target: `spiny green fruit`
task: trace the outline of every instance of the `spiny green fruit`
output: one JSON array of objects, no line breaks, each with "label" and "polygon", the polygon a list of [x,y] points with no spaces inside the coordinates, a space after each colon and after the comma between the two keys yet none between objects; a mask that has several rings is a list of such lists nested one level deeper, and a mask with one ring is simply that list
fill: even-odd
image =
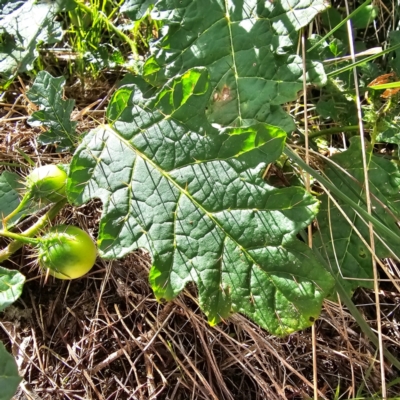
[{"label": "spiny green fruit", "polygon": [[7,227],[7,222],[20,212],[33,201],[43,201],[45,205],[49,203],[56,203],[66,198],[66,184],[67,176],[66,172],[55,165],[48,165],[36,168],[26,177],[25,188],[25,192],[17,208],[12,211],[9,215],[3,217],[3,225]]},{"label": "spiny green fruit", "polygon": [[38,260],[41,267],[45,270],[49,270],[50,275],[60,279],[76,279],[86,274],[94,266],[97,254],[97,250],[95,245],[90,236],[84,231],[76,226],[62,225],[52,227],[44,236],[43,234],[38,245]]},{"label": "spiny green fruit", "polygon": [[30,197],[36,200],[43,199],[55,203],[65,198],[66,194],[65,190],[67,177],[67,173],[55,165],[46,165],[34,169],[26,178],[27,194],[30,194]]}]

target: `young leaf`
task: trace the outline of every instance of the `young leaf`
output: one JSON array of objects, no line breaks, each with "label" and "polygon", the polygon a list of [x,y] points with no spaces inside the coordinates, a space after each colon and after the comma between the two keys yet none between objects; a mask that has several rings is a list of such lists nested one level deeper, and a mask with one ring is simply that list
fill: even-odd
[{"label": "young leaf", "polygon": [[22,380],[18,373],[18,368],[16,363],[13,357],[9,354],[5,348],[3,343],[0,340],[0,400],[10,400],[13,396],[17,389],[19,384]]},{"label": "young leaf", "polygon": [[75,104],[74,100],[62,100],[62,89],[65,83],[65,77],[54,78],[47,71],[41,71],[38,74],[32,87],[27,93],[29,100],[39,106],[40,110],[33,113],[31,117],[28,121],[31,125],[43,125],[49,129],[39,136],[39,142],[44,145],[58,143],[58,151],[69,150],[75,146],[77,142],[77,136],[75,130],[77,122],[69,120]]},{"label": "young leaf", "polygon": [[35,0],[19,1],[0,0],[0,84],[9,81],[19,72],[27,71],[32,69],[34,60],[39,56],[36,47],[39,42],[49,43],[55,43],[61,39],[62,35],[62,31],[60,23],[54,20],[55,14],[61,10],[72,6],[72,0],[63,0],[40,2]]},{"label": "young leaf", "polygon": [[[371,288],[373,284],[372,258],[370,252],[355,232],[354,227],[359,231],[364,239],[369,243],[369,232],[368,227],[352,208],[340,200],[338,202],[354,226],[349,224],[335,205],[324,194],[321,198],[321,209],[318,217],[319,231],[315,235],[313,243],[322,255],[326,255],[333,270],[344,277],[344,286],[349,290],[353,290],[359,286]],[[370,145],[367,152],[369,176],[373,215],[394,232],[400,232],[397,223],[400,217],[400,196],[399,192],[400,180],[400,171],[398,165],[385,158],[373,155]],[[341,191],[366,209],[365,202],[364,177],[362,164],[361,145],[359,137],[354,137],[348,150],[331,158],[336,163],[347,171],[352,176],[349,177],[333,165],[328,165],[324,172]],[[389,257],[393,254],[400,256],[399,243],[394,243],[385,233],[376,228],[374,228],[381,240],[375,239],[376,253],[379,258]]]},{"label": "young leaf", "polygon": [[[262,2],[255,0],[242,1],[202,0],[159,0],[152,13],[153,18],[162,20],[164,25],[162,38],[154,45],[152,50],[154,55],[147,60],[144,67],[144,76],[151,84],[158,86],[167,80],[194,67],[207,67],[210,75],[212,90],[206,106],[209,122],[227,126],[244,126],[259,122],[265,122],[280,127],[286,131],[294,130],[293,120],[281,109],[281,104],[296,99],[297,93],[303,86],[303,63],[301,58],[295,54],[298,41],[298,30],[309,23],[316,14],[327,7],[325,0],[308,0],[300,2],[296,0]],[[316,84],[324,84],[326,79],[322,65],[316,61],[310,61],[307,65],[307,80]]]},{"label": "young leaf", "polygon": [[[312,221],[318,211],[318,202],[301,187],[277,189],[267,185],[261,176],[266,165],[281,155],[286,135],[278,128],[261,123],[244,128],[218,129],[210,125],[204,114],[211,90],[208,72],[204,69],[193,69],[170,81],[153,97],[147,97],[148,85],[136,77],[137,86],[130,84],[118,90],[111,102],[109,115],[116,119],[111,126],[103,126],[91,132],[83,139],[72,160],[67,190],[72,201],[81,204],[93,198],[101,198],[104,207],[99,230],[98,242],[101,256],[108,258],[120,257],[137,248],[146,248],[154,258],[149,280],[157,298],[171,300],[192,280],[198,285],[200,305],[213,325],[239,310],[276,335],[284,335],[309,326],[319,314],[322,301],[333,286],[332,278],[322,267],[306,244],[296,239],[297,233]],[[132,93],[127,101],[127,89]]]},{"label": "young leaf", "polygon": [[15,270],[11,270],[4,268],[0,266],[0,311],[1,311],[13,303],[19,298],[22,293],[23,286],[25,278],[21,273]]}]

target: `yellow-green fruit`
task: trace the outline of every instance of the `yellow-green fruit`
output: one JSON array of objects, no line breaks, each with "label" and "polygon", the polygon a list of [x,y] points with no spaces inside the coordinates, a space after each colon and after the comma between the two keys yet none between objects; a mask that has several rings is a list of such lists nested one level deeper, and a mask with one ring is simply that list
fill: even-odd
[{"label": "yellow-green fruit", "polygon": [[66,172],[54,165],[46,165],[34,169],[26,178],[27,189],[28,191],[34,199],[43,199],[52,202],[57,202],[65,198],[66,194],[65,189],[67,177]]},{"label": "yellow-green fruit", "polygon": [[38,246],[38,260],[41,267],[45,270],[49,270],[50,275],[60,279],[75,279],[83,276],[94,266],[97,254],[97,250],[95,245],[90,236],[85,231],[75,226],[63,225],[59,225],[51,228],[45,235],[40,238],[40,243]]}]

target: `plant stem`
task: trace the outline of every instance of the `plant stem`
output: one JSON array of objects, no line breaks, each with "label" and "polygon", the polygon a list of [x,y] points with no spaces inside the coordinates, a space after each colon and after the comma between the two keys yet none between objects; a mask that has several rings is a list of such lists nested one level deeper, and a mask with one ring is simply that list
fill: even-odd
[{"label": "plant stem", "polygon": [[0,230],[0,235],[1,237],[5,237],[13,239],[17,241],[19,241],[25,244],[36,245],[39,241],[40,240],[29,237],[24,236],[16,233],[3,230]]},{"label": "plant stem", "polygon": [[5,248],[0,251],[0,262],[7,260],[10,256],[22,247],[24,243],[20,239],[22,237],[31,238],[35,235],[49,223],[53,219],[54,219],[67,202],[68,200],[64,199],[59,202],[54,204],[50,210],[45,214],[33,225],[22,233],[18,234],[19,240],[14,240]]},{"label": "plant stem", "polygon": [[[100,13],[99,11],[98,16],[101,20],[101,21],[105,23],[108,29],[112,31],[124,41],[129,44],[133,53],[135,59],[138,59],[139,55],[137,48],[136,43],[132,40],[124,33],[119,29],[101,12]],[[76,5],[82,10],[87,13],[91,14],[93,17],[93,12],[91,8],[88,6],[84,4],[79,1],[76,1]]]},{"label": "plant stem", "polygon": [[18,206],[12,212],[2,219],[2,222],[4,230],[5,232],[7,229],[7,222],[13,217],[23,210],[23,209],[27,204],[31,198],[32,197],[30,192],[27,192],[22,199]]}]

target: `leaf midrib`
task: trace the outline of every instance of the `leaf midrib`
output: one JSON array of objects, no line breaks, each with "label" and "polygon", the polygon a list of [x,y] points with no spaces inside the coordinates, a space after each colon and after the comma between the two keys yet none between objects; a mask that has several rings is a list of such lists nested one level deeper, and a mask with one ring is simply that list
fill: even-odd
[{"label": "leaf midrib", "polygon": [[224,0],[225,6],[225,14],[226,16],[229,33],[229,37],[231,49],[231,58],[232,56],[234,75],[236,92],[237,96],[238,118],[240,127],[242,124],[242,119],[240,103],[240,95],[238,85],[238,73],[236,65],[236,61],[233,43],[233,37],[231,27],[231,20],[230,16],[228,12],[228,6],[227,1],[229,0]]},{"label": "leaf midrib", "polygon": [[[105,125],[104,128],[110,131],[111,134],[115,136],[129,148],[139,157],[140,157],[147,162],[175,187],[176,187],[181,195],[183,194],[211,220],[221,231],[228,238],[243,252],[252,265],[257,266],[262,272],[268,280],[270,284],[272,284],[275,290],[283,295],[283,293],[276,285],[272,278],[272,274],[264,270],[249,252],[232,237],[221,225],[210,212],[209,212],[197,201],[191,196],[191,194],[181,187],[175,180],[148,157],[136,148],[132,143],[120,136],[118,132],[108,125]],[[248,270],[251,271],[252,267],[251,265]],[[287,299],[291,304],[292,300]],[[252,293],[251,288],[249,288],[250,293]],[[295,276],[295,273],[290,275]],[[285,246],[279,245],[283,248]]]}]

